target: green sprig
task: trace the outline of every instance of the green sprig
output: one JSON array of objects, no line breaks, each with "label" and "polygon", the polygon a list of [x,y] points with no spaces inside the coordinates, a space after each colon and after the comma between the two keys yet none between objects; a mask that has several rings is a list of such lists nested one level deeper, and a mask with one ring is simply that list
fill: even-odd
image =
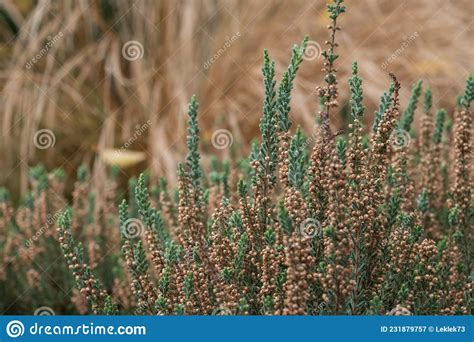
[{"label": "green sprig", "polygon": [[198,104],[197,99],[195,95],[193,95],[190,102],[188,109],[188,125],[187,148],[188,146],[187,164],[190,173],[191,181],[196,190],[200,188],[200,182],[202,175],[202,170],[200,164],[200,154],[198,149],[199,141],[199,129],[197,117],[198,109]]},{"label": "green sprig", "polygon": [[436,113],[434,130],[432,138],[433,144],[437,145],[440,144],[442,137],[445,120],[447,112],[443,109],[439,109]]},{"label": "green sprig", "polygon": [[351,93],[351,113],[354,118],[358,118],[363,116],[365,109],[363,102],[363,98],[362,79],[358,75],[358,67],[357,62],[353,62],[352,67],[352,76],[349,80],[349,82]]},{"label": "green sprig", "polygon": [[389,91],[384,92],[380,99],[380,103],[378,109],[374,114],[374,120],[372,128],[373,133],[377,132],[380,123],[386,110],[389,108],[392,100],[392,96],[395,89],[395,84],[396,83],[392,82],[388,90]]},{"label": "green sprig", "polygon": [[306,139],[303,135],[300,128],[298,127],[295,135],[291,141],[289,149],[289,158],[288,178],[290,185],[296,189],[301,191],[304,183],[304,177],[306,169],[306,155],[305,151]]},{"label": "green sprig", "polygon": [[300,46],[294,45],[292,49],[292,54],[289,66],[283,75],[281,83],[278,89],[278,98],[276,104],[276,109],[278,113],[279,125],[280,131],[287,132],[291,126],[291,122],[289,119],[289,113],[291,109],[290,105],[291,97],[291,92],[293,88],[293,82],[296,76],[296,74],[303,59],[308,40],[307,35],[303,40]]},{"label": "green sprig", "polygon": [[419,97],[421,93],[422,81],[418,80],[413,86],[411,94],[407,108],[404,112],[400,120],[399,127],[405,131],[410,132],[412,122],[414,118],[414,114],[416,110]]}]

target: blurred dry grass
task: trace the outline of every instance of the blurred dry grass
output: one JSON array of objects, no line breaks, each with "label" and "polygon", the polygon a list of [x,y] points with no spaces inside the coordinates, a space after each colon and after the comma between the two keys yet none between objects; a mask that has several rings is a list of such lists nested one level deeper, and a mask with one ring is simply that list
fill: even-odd
[{"label": "blurred dry grass", "polygon": [[[212,0],[188,1],[156,0],[122,1],[100,0],[59,1],[47,0],[0,0],[0,133],[0,184],[11,183],[25,190],[28,165],[41,161],[49,167],[63,167],[70,173],[81,163],[93,164],[96,182],[99,187],[105,169],[98,152],[114,147],[119,148],[132,137],[137,126],[151,120],[151,127],[134,141],[130,148],[146,151],[151,172],[174,179],[176,162],[184,155],[186,105],[192,93],[197,93],[201,104],[200,118],[209,152],[216,153],[208,143],[215,128],[231,129],[236,147],[246,147],[258,128],[262,98],[260,73],[263,47],[276,59],[280,76],[289,58],[291,45],[300,42],[305,34],[324,47],[327,21],[324,1],[293,0],[289,1]],[[382,91],[389,86],[388,71],[395,72],[403,84],[402,105],[406,103],[412,83],[419,77],[433,88],[435,104],[450,109],[467,76],[473,69],[474,51],[472,47],[473,2],[468,0],[452,1],[441,0],[395,1],[348,1],[348,12],[341,19],[339,71],[342,99],[346,98],[348,74],[352,60],[357,60],[363,81],[368,116],[373,112]],[[313,87],[322,83],[321,75],[322,59],[306,60],[297,78],[292,103],[292,118],[310,133],[318,106]],[[52,130],[56,137],[55,146],[45,150],[36,149],[32,140],[39,127]],[[122,44],[134,39],[144,46],[143,57],[135,61],[129,61],[122,57]],[[29,70],[26,65],[59,33],[61,37]],[[415,34],[416,38],[399,52],[403,42]],[[385,68],[381,67],[393,54],[398,56]],[[215,53],[219,56],[215,62],[206,64]],[[239,38],[225,46],[237,33]]]}]

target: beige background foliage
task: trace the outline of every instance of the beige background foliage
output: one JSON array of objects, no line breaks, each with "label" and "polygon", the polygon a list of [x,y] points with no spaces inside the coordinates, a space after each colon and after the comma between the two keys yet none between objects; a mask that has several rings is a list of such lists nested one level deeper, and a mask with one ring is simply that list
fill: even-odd
[{"label": "beige background foliage", "polygon": [[[186,106],[193,93],[199,97],[204,153],[228,154],[229,150],[214,150],[210,142],[213,131],[222,128],[230,130],[234,138],[234,148],[248,150],[248,143],[257,132],[262,103],[261,71],[263,48],[276,60],[279,79],[289,60],[292,44],[300,42],[304,35],[324,48],[329,20],[325,10],[325,1],[278,0],[261,1],[239,0],[202,1],[141,0],[102,1],[0,0],[0,37],[0,186],[10,182],[25,190],[28,165],[41,161],[49,167],[63,167],[71,174],[80,163],[93,164],[96,181],[100,185],[105,169],[99,157],[101,150],[120,147],[132,138],[137,126],[152,121],[145,133],[133,139],[130,149],[144,151],[148,157],[140,169],[149,165],[154,175],[164,175],[174,180],[176,164],[185,154]],[[338,69],[342,104],[347,98],[347,82],[352,61],[357,60],[363,81],[367,120],[371,118],[381,94],[389,85],[388,71],[393,71],[402,82],[402,106],[407,102],[412,82],[421,79],[432,88],[436,107],[444,106],[451,112],[457,94],[461,92],[466,77],[473,69],[473,2],[468,0],[453,1],[441,0],[361,1],[347,1],[348,12],[340,20]],[[305,60],[294,84],[291,118],[310,135],[318,108],[314,87],[322,84],[322,58]],[[39,128],[51,129],[56,137],[55,145],[45,150],[36,149],[31,139]],[[135,61],[129,61],[122,57],[122,44],[134,39],[143,45],[143,57]],[[25,67],[59,32],[61,37],[29,68]],[[342,118],[332,117],[332,123],[341,129]]]}]

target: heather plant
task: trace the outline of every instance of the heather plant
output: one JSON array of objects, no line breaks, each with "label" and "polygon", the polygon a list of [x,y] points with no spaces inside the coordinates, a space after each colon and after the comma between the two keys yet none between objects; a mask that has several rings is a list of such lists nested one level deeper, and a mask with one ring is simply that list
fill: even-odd
[{"label": "heather plant", "polygon": [[[41,286],[35,296],[53,308],[95,314],[203,315],[220,314],[257,315],[383,314],[450,315],[469,314],[472,310],[472,231],[474,219],[471,155],[472,151],[472,103],[474,96],[474,78],[469,76],[458,106],[454,111],[454,131],[448,124],[448,111],[434,108],[432,91],[417,80],[405,109],[402,113],[399,95],[401,85],[392,73],[371,125],[366,118],[363,85],[357,62],[352,63],[352,74],[349,80],[351,122],[346,131],[332,132],[330,119],[338,114],[337,44],[338,18],[346,11],[342,0],[327,5],[331,21],[326,49],[323,53],[326,77],[314,96],[322,103],[315,138],[311,140],[290,118],[293,83],[305,52],[308,38],[292,48],[290,62],[279,83],[276,79],[275,64],[266,50],[263,57],[263,105],[260,125],[261,137],[253,143],[248,157],[221,161],[213,157],[208,165],[203,165],[200,151],[199,106],[196,96],[192,96],[188,109],[188,155],[178,167],[178,187],[172,190],[165,179],[153,180],[146,172],[129,181],[128,193],[118,194],[117,169],[111,170],[107,183],[105,200],[98,204],[90,185],[87,167],[79,168],[70,208],[63,194],[63,173],[58,169],[49,174],[41,167],[33,168],[31,174],[32,192],[15,212],[7,191],[0,188],[1,286],[10,286],[7,292],[15,296],[24,284],[25,269],[32,285]],[[36,263],[60,252],[65,256],[59,262],[48,260],[61,273],[54,273],[54,285],[47,280],[49,272]],[[72,299],[66,304],[45,295],[56,287],[65,287]],[[24,240],[46,221],[47,228],[24,253]],[[59,218],[48,224],[46,215],[60,210]],[[413,124],[417,119],[420,124],[418,133]]]}]

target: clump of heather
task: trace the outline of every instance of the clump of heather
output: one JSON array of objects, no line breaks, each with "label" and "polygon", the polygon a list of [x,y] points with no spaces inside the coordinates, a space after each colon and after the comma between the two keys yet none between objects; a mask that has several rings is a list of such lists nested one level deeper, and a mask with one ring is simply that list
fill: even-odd
[{"label": "clump of heather", "polygon": [[[366,119],[363,84],[356,61],[352,65],[352,74],[349,79],[351,123],[343,133],[331,131],[331,120],[338,112],[337,42],[338,20],[345,10],[342,0],[335,0],[328,8],[331,21],[326,49],[323,53],[326,76],[314,95],[323,104],[317,118],[318,129],[313,140],[291,122],[291,95],[295,78],[306,49],[307,38],[291,50],[290,62],[279,83],[275,78],[275,64],[268,51],[264,51],[262,72],[264,97],[260,126],[261,136],[248,157],[221,161],[213,157],[209,166],[202,163],[198,122],[199,105],[196,97],[192,97],[188,110],[188,155],[178,167],[178,187],[172,190],[165,179],[153,180],[147,172],[130,181],[128,195],[118,195],[117,170],[112,169],[100,204],[90,184],[87,167],[79,168],[71,205],[67,207],[63,192],[63,173],[58,169],[49,174],[41,167],[32,170],[31,184],[32,192],[15,212],[7,191],[0,188],[0,283],[5,286],[10,278],[21,284],[32,282],[40,296],[62,285],[69,291],[61,304],[57,298],[41,297],[64,311],[95,314],[201,315],[231,314],[240,315],[468,315],[472,309],[472,230],[474,222],[472,164],[472,102],[474,98],[474,78],[469,76],[457,107],[450,113],[442,108],[433,108],[432,91],[417,80],[407,105],[400,104],[399,92],[401,85],[392,73],[372,123]],[[60,248],[64,258],[49,261],[58,269],[61,285],[47,281],[48,273],[34,264]],[[43,222],[47,228],[26,250],[22,245]],[[47,224],[47,214],[59,210],[58,218]],[[451,113],[454,117],[454,128],[447,124]]]}]

